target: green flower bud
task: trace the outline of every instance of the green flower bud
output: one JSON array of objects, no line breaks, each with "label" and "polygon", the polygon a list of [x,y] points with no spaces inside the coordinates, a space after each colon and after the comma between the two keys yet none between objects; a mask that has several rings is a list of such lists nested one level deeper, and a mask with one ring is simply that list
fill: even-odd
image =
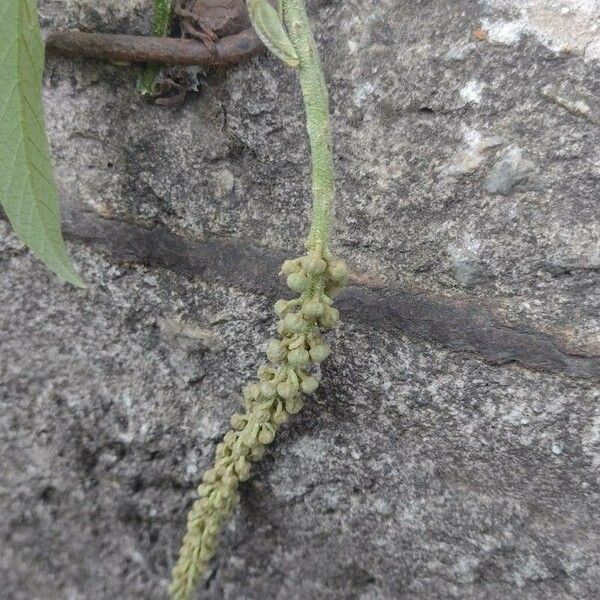
[{"label": "green flower bud", "polygon": [[213,484],[203,484],[205,483],[201,484],[197,487],[197,492],[199,496],[204,497],[208,497],[213,493],[215,489],[215,485]]},{"label": "green flower bud", "polygon": [[236,502],[236,499],[233,497],[228,497],[223,500],[221,507],[219,511],[221,516],[223,519],[228,518],[231,513]]},{"label": "green flower bud", "polygon": [[313,319],[319,317],[323,314],[324,308],[323,304],[319,300],[315,298],[303,304],[302,308],[302,312],[309,318]]},{"label": "green flower bud", "polygon": [[329,265],[329,274],[332,280],[337,284],[342,286],[346,283],[348,276],[348,272],[345,264],[341,261],[335,261]]},{"label": "green flower bud", "polygon": [[288,353],[287,358],[290,364],[294,366],[302,366],[307,364],[310,360],[309,353],[303,348],[297,348]]},{"label": "green flower bud", "polygon": [[219,523],[211,519],[206,523],[204,532],[206,537],[207,536],[213,539],[218,536],[220,529]]},{"label": "green flower bud", "polygon": [[293,415],[298,413],[302,408],[304,404],[302,398],[298,396],[285,401],[285,408],[288,413]]},{"label": "green flower bud", "polygon": [[220,490],[214,490],[210,493],[209,498],[212,506],[218,510],[222,507],[224,499],[222,494]]},{"label": "green flower bud", "polygon": [[270,419],[272,423],[276,426],[278,426],[285,422],[288,418],[287,412],[285,411],[281,402],[278,402],[276,408],[273,412]]},{"label": "green flower bud", "polygon": [[[270,411],[273,404],[273,400],[269,400],[265,404],[261,406],[261,410],[255,410],[255,418],[258,423],[261,423],[267,421],[270,415]],[[259,425],[256,425],[257,433]]]},{"label": "green flower bud", "polygon": [[260,379],[264,381],[267,381],[274,378],[276,374],[276,370],[266,365],[263,365],[259,367],[257,372]]},{"label": "green flower bud", "polygon": [[214,484],[216,482],[217,478],[217,477],[216,473],[214,469],[208,469],[203,475],[202,479],[204,483],[210,484]]},{"label": "green flower bud", "polygon": [[201,511],[207,507],[210,503],[207,498],[203,497],[194,501],[192,508],[191,514],[200,512]]},{"label": "green flower bud", "polygon": [[225,456],[228,450],[226,445],[225,444],[221,442],[221,443],[217,444],[215,454],[216,452],[217,459],[219,459]]},{"label": "green flower bud", "polygon": [[297,348],[304,347],[306,342],[306,337],[302,334],[298,334],[293,336],[292,340],[288,345],[288,352]]},{"label": "green flower bud", "polygon": [[276,387],[273,383],[269,382],[262,382],[260,385],[260,391],[263,396],[268,399],[272,398],[276,393]]},{"label": "green flower bud", "polygon": [[251,448],[255,445],[259,429],[258,425],[254,424],[252,427],[248,427],[242,432],[241,437],[242,442],[246,447]]},{"label": "green flower bud", "polygon": [[230,474],[226,474],[223,478],[222,480],[224,485],[228,488],[232,489],[236,487],[237,485],[237,479],[234,475]]},{"label": "green flower bud", "polygon": [[324,273],[327,267],[326,262],[321,258],[312,255],[308,255],[301,258],[301,264],[303,269],[308,273],[312,275],[316,275]]},{"label": "green flower bud", "polygon": [[296,393],[296,391],[290,382],[286,380],[286,381],[280,383],[277,387],[277,393],[284,399],[289,399],[293,397]]},{"label": "green flower bud", "polygon": [[234,414],[231,416],[230,423],[232,428],[238,431],[243,430],[247,422],[247,418],[239,414]]},{"label": "green flower bud", "polygon": [[228,431],[225,435],[223,439],[223,442],[228,446],[230,446],[236,441],[237,437],[236,433],[232,432],[233,431]]},{"label": "green flower bud", "polygon": [[342,289],[342,288],[343,287],[338,285],[333,282],[329,282],[326,286],[325,289],[325,293],[330,296],[333,297]]},{"label": "green flower bud", "polygon": [[287,275],[299,271],[301,267],[300,263],[298,259],[293,259],[289,260],[285,260],[281,268],[281,273]]},{"label": "green flower bud", "polygon": [[255,383],[247,384],[243,389],[243,395],[246,400],[257,400],[260,394],[259,386]]},{"label": "green flower bud", "polygon": [[193,530],[189,529],[189,528],[184,536],[183,541],[184,545],[192,545],[196,547],[200,544],[202,536],[201,530],[202,531],[201,527],[196,526]]},{"label": "green flower bud", "polygon": [[216,540],[211,538],[210,536],[204,536],[201,543],[201,547],[207,551],[208,552],[214,552],[216,549]]},{"label": "green flower bud", "polygon": [[300,388],[304,393],[309,394],[313,393],[318,387],[319,381],[315,377],[309,375],[301,380]]},{"label": "green flower bud", "polygon": [[272,443],[275,437],[275,432],[272,426],[268,424],[262,425],[262,427],[258,437],[258,441],[262,444],[266,445]]},{"label": "green flower bud", "polygon": [[235,465],[235,470],[238,476],[240,481],[245,481],[249,478],[251,469],[250,463],[243,457],[239,458]]},{"label": "green flower bud", "polygon": [[291,313],[286,315],[283,321],[285,327],[287,331],[294,333],[300,333],[304,328],[306,324],[305,320],[303,319],[301,315]]},{"label": "green flower bud", "polygon": [[287,351],[284,345],[280,342],[276,340],[272,340],[267,349],[267,356],[269,360],[276,363],[281,361],[285,358]]},{"label": "green flower bud", "polygon": [[265,446],[263,445],[257,445],[252,448],[249,454],[249,459],[253,461],[257,461],[262,459],[265,453]]},{"label": "green flower bud", "polygon": [[308,278],[302,273],[291,273],[287,278],[287,284],[290,289],[298,293],[302,293],[307,289],[308,285]]},{"label": "green flower bud", "polygon": [[274,308],[275,311],[278,316],[282,316],[288,307],[289,303],[285,300],[281,299],[275,303]]},{"label": "green flower bud", "polygon": [[324,343],[320,343],[311,348],[310,352],[310,356],[315,363],[320,363],[324,361],[328,357],[330,353],[330,349],[328,345]]},{"label": "green flower bud", "polygon": [[241,436],[238,436],[235,443],[233,445],[231,449],[231,460],[235,460],[244,453],[240,439]]},{"label": "green flower bud", "polygon": [[295,392],[299,392],[299,379],[295,369],[294,370],[290,370],[287,375],[287,380],[290,384]]},{"label": "green flower bud", "polygon": [[320,325],[325,329],[330,329],[336,326],[339,322],[339,312],[336,308],[328,307],[325,310],[319,320]]},{"label": "green flower bud", "polygon": [[212,551],[202,547],[200,550],[199,554],[199,558],[201,562],[206,563],[210,562],[210,561],[213,557],[215,553],[214,549],[213,551]]}]

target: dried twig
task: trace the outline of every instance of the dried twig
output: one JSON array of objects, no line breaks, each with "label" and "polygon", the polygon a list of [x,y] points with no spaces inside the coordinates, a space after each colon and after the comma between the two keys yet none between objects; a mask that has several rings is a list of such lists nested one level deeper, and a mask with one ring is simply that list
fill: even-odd
[{"label": "dried twig", "polygon": [[73,57],[83,57],[120,62],[155,63],[189,66],[194,65],[219,66],[229,66],[240,62],[265,50],[264,46],[251,27],[241,32],[218,40],[212,49],[195,40],[114,34],[87,33],[78,31],[60,31],[52,33],[46,38],[46,49],[49,54],[61,55]]}]

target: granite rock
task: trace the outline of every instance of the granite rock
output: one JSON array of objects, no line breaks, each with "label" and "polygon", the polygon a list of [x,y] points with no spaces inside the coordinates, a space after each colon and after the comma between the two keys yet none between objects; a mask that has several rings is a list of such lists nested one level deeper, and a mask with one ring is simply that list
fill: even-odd
[{"label": "granite rock", "polygon": [[[331,91],[339,199],[333,249],[352,267],[354,288],[340,300],[348,318],[330,338],[335,353],[323,368],[323,386],[283,431],[249,483],[197,598],[248,600],[593,599],[600,593],[600,376],[600,210],[598,206],[600,62],[597,2],[580,0],[372,1],[312,0],[308,2]],[[296,75],[269,56],[260,56],[227,72],[209,72],[181,108],[148,105],[135,91],[136,71],[91,61],[48,58],[43,97],[59,187],[80,218],[69,224],[69,249],[89,287],[76,291],[49,275],[0,222],[0,579],[2,594],[10,600],[164,599],[195,485],[239,404],[239,389],[258,367],[275,322],[270,308],[280,289],[263,276],[283,256],[301,253],[309,209],[307,150]],[[44,30],[81,26],[91,30],[142,33],[149,29],[151,1],[38,0]],[[224,250],[219,256],[190,260],[188,242]],[[249,247],[266,270],[227,262]],[[103,229],[123,236],[115,245],[100,243]],[[101,215],[81,233],[86,213]],[[165,232],[150,238],[137,230]]]}]

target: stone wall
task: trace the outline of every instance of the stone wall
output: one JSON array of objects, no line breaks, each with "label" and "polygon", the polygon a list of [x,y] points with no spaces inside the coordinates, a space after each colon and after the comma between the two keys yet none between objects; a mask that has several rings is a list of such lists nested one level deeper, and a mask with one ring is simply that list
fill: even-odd
[{"label": "stone wall", "polygon": [[[198,597],[217,600],[592,599],[600,594],[600,396],[600,4],[596,1],[315,0],[308,3],[331,88],[338,196],[334,249],[353,269],[353,283],[338,301],[346,322],[331,338],[334,353],[323,369],[323,386],[279,437],[242,493],[242,502]],[[136,93],[133,70],[78,59],[48,58],[44,90],[46,111],[71,253],[89,287],[81,292],[60,283],[33,259],[0,220],[0,540],[0,583],[9,600],[163,599],[196,484],[238,404],[240,386],[254,373],[275,322],[270,307],[282,290],[276,275],[281,258],[301,253],[309,206],[307,151],[296,75],[264,55],[227,72],[207,72],[198,93],[178,109],[149,105]],[[148,31],[151,0],[39,0],[43,27],[138,33]]]}]

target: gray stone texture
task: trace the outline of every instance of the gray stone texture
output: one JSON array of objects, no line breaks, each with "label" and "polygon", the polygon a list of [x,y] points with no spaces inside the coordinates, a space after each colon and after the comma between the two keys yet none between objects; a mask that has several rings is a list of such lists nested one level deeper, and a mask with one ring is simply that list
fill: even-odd
[{"label": "gray stone texture", "polygon": [[[600,356],[600,6],[596,0],[453,0],[314,0],[309,6],[331,91],[338,195],[334,250],[351,265],[356,290],[342,299],[349,318],[330,338],[335,352],[323,368],[323,386],[281,434],[242,492],[242,501],[197,598],[236,600],[597,599],[600,595],[600,382],[597,367]],[[101,236],[70,231],[69,249],[89,287],[81,292],[59,282],[34,260],[0,220],[0,596],[9,600],[163,600],[196,483],[239,404],[239,388],[256,371],[275,322],[270,308],[279,288],[245,272],[177,269],[178,255],[157,262],[153,245],[138,247],[135,235],[119,242],[131,255],[95,243]],[[227,72],[210,72],[181,109],[150,105],[136,94],[134,70],[83,60],[48,58],[43,93],[58,183],[71,206],[141,230],[159,228],[191,243],[209,240],[251,248],[273,258],[300,253],[308,222],[309,168],[296,74],[264,55]],[[150,0],[38,0],[44,30],[80,26],[93,31],[143,33],[149,30]],[[408,298],[406,315],[392,309],[399,297]],[[424,317],[415,307],[419,298],[429,307]]]}]

